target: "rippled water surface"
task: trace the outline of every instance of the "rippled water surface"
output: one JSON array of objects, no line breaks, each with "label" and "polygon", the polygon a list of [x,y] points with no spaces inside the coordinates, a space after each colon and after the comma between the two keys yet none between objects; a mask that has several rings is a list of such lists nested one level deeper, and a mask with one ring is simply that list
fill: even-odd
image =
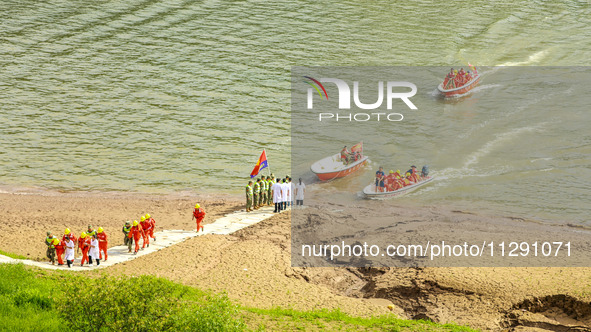
[{"label": "rippled water surface", "polygon": [[[183,190],[240,192],[261,150],[266,147],[272,172],[289,173],[290,163],[290,71],[292,65],[364,66],[369,65],[461,65],[468,61],[480,65],[587,65],[590,53],[591,6],[588,1],[562,1],[476,2],[450,1],[428,2],[336,1],[14,1],[0,0],[0,184],[88,190],[121,190],[165,192]],[[510,134],[501,121],[471,123],[469,129],[482,126],[491,134]],[[564,146],[586,156],[589,152],[588,134],[575,127],[572,137],[588,137],[583,146]],[[442,121],[455,121],[461,104],[450,104]],[[519,198],[519,190],[507,184],[508,194]],[[549,211],[549,215],[561,215],[560,211]],[[440,200],[450,194],[442,190]],[[580,214],[573,219],[584,220]]]}]

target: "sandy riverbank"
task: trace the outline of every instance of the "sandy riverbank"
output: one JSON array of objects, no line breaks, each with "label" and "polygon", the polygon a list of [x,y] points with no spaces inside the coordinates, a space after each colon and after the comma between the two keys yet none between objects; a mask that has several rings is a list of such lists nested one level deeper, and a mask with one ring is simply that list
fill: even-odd
[{"label": "sandy riverbank", "polygon": [[[227,292],[229,297],[245,305],[261,307],[281,306],[302,309],[339,308],[348,313],[359,315],[381,314],[388,312],[387,305],[394,302],[399,309],[395,311],[405,318],[427,318],[440,322],[454,322],[488,330],[531,327],[559,330],[569,326],[580,326],[580,330],[591,327],[591,297],[590,268],[382,268],[376,269],[354,268],[291,268],[291,240],[290,213],[276,216],[229,236],[208,235],[192,239],[153,254],[94,273],[105,273],[134,275],[149,274],[163,277],[197,287]],[[44,250],[43,239],[47,229],[57,232],[69,227],[79,232],[90,222],[94,225],[102,225],[109,234],[118,234],[123,221],[148,212],[155,216],[159,227],[185,229],[194,227],[190,214],[193,203],[200,201],[208,213],[206,224],[218,217],[242,207],[239,197],[205,196],[162,196],[131,194],[77,193],[53,193],[28,195],[0,194],[0,249],[31,257],[43,257]],[[403,223],[408,216],[400,215],[394,221]],[[455,213],[449,211],[449,217],[453,220]]]},{"label": "sandy riverbank", "polygon": [[205,224],[211,223],[221,216],[242,208],[241,202],[232,196],[213,196],[157,195],[118,193],[96,193],[82,192],[62,193],[49,191],[41,193],[0,193],[0,250],[25,256],[31,259],[44,259],[46,246],[43,242],[47,231],[52,231],[54,235],[61,236],[67,227],[78,236],[91,224],[94,228],[103,227],[109,238],[109,247],[122,244],[123,238],[121,230],[126,220],[138,219],[149,212],[156,221],[156,230],[168,229],[195,230],[195,222],[191,220],[193,206],[198,202],[207,202]]}]

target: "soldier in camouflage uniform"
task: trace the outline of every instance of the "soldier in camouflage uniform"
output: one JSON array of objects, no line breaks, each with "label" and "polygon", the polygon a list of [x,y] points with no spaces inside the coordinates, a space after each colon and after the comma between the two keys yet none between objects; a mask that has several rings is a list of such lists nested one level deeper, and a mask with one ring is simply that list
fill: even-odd
[{"label": "soldier in camouflage uniform", "polygon": [[267,183],[264,176],[261,177],[260,186],[259,204],[259,207],[263,207],[266,203],[267,199]]},{"label": "soldier in camouflage uniform", "polygon": [[274,183],[274,178],[272,174],[269,176],[267,176],[267,189],[268,187],[267,196],[267,205],[272,205],[273,203],[272,187]]},{"label": "soldier in camouflage uniform", "polygon": [[45,244],[47,245],[46,257],[52,262],[52,265],[55,264],[55,259],[56,251],[53,243],[56,238],[57,240],[57,238],[53,236],[51,232],[47,232],[47,236],[45,240]]},{"label": "soldier in camouflage uniform", "polygon": [[258,204],[259,200],[260,190],[260,178],[257,178],[254,184],[253,189],[253,206],[255,210],[259,208]]},{"label": "soldier in camouflage uniform", "polygon": [[123,226],[122,231],[124,234],[124,246],[125,244],[128,248],[128,253],[131,253],[132,249],[133,239],[128,237],[128,235],[131,230],[132,226],[130,221],[126,221],[125,225]]},{"label": "soldier in camouflage uniform", "polygon": [[248,212],[252,211],[253,203],[253,190],[252,186],[253,182],[251,181],[250,180],[248,184],[246,187],[246,212]]}]

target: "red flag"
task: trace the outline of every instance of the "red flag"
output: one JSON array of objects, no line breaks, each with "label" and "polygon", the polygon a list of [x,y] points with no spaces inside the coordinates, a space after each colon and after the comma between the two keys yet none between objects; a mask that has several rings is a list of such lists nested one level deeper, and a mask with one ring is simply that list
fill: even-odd
[{"label": "red flag", "polygon": [[257,163],[254,168],[250,175],[251,179],[252,178],[258,175],[260,171],[261,170],[267,167],[268,167],[268,161],[267,163],[266,153],[264,149],[263,151],[257,162]]}]

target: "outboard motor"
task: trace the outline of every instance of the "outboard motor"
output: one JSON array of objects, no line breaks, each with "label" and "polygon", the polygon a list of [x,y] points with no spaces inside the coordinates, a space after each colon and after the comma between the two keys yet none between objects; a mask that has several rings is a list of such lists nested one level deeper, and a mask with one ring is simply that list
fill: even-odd
[{"label": "outboard motor", "polygon": [[428,165],[424,165],[422,168],[421,172],[421,176],[423,177],[427,177],[429,173],[429,167]]}]

